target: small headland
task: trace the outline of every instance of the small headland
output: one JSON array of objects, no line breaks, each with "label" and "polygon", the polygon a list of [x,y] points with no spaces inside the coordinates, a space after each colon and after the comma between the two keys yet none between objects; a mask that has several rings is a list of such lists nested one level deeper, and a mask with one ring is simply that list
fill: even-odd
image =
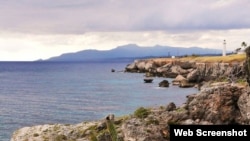
[{"label": "small headland", "polygon": [[174,79],[172,83],[174,85],[178,85],[181,87],[191,87],[196,86],[200,87],[204,82],[212,81],[236,83],[245,81],[245,72],[244,68],[245,58],[246,58],[244,54],[232,54],[234,55],[222,56],[191,56],[179,58],[151,58],[140,60],[136,60],[132,63],[126,66],[125,72],[136,73],[145,73],[146,76],[151,77],[159,77],[172,78]]}]

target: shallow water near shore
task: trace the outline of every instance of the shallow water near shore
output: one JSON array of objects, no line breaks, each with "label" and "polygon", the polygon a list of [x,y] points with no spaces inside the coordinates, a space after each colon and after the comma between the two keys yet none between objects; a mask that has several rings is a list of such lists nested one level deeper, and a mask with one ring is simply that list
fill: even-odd
[{"label": "shallow water near shore", "polygon": [[[108,114],[112,113],[119,116],[130,114],[140,106],[148,107],[166,105],[170,102],[174,102],[178,106],[185,102],[187,95],[196,93],[198,90],[195,88],[181,88],[172,85],[168,88],[162,88],[158,87],[158,82],[167,79],[170,83],[172,79],[163,78],[154,78],[153,83],[143,83],[144,74],[136,73],[126,73],[122,72],[129,62],[116,63],[92,63],[74,62],[68,63],[64,62],[0,62],[0,126],[0,141],[9,141],[13,132],[21,127],[39,125],[37,124],[60,123],[75,124],[81,122],[102,119]],[[115,72],[111,72],[111,69],[115,69]]]}]

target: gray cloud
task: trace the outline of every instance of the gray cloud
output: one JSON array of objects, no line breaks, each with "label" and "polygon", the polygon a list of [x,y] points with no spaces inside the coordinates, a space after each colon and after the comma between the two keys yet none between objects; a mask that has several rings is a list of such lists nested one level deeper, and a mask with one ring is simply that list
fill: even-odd
[{"label": "gray cloud", "polygon": [[53,33],[61,34],[65,33],[70,34],[81,34],[90,31],[143,31],[166,30],[183,30],[228,29],[233,29],[250,28],[250,19],[248,17],[250,6],[248,0],[185,0],[132,0],[76,0],[72,1],[66,0],[8,0],[10,1],[0,0],[0,30],[4,31],[36,33],[44,33],[48,34]]}]

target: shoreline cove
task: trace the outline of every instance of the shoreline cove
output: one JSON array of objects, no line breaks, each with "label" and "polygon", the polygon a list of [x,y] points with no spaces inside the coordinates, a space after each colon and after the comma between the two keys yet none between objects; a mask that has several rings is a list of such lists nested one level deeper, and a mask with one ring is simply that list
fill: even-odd
[{"label": "shoreline cove", "polygon": [[110,69],[123,70],[127,63],[90,63],[74,62],[68,63],[58,62],[60,63],[52,62],[0,62],[0,78],[1,86],[0,103],[1,107],[0,112],[1,131],[0,136],[0,141],[10,141],[13,132],[23,127],[29,127],[46,124],[77,124],[83,122],[88,122],[101,119],[113,112],[117,117],[133,113],[138,107],[143,106],[147,107],[164,105],[170,102],[175,101],[178,106],[184,102],[187,94],[198,92],[196,88],[184,89],[180,89],[176,86],[172,86],[168,88],[161,88],[157,85],[163,78],[157,77],[153,83],[149,84],[144,84],[143,79],[143,74],[136,74],[120,72],[111,72]]},{"label": "shoreline cove", "polygon": [[[156,141],[168,141],[170,138],[169,127],[172,125],[215,125],[248,124],[250,123],[249,112],[249,107],[247,103],[250,103],[249,95],[245,85],[236,85],[231,82],[226,83],[222,82],[218,82],[214,83],[210,81],[218,75],[221,77],[234,73],[239,73],[243,68],[242,61],[235,64],[220,63],[222,64],[215,63],[213,64],[202,63],[178,62],[170,62],[161,66],[154,65],[152,61],[148,62],[144,60],[140,61],[136,60],[134,63],[127,66],[125,71],[144,73],[148,72],[152,75],[156,76],[160,75],[166,77],[182,75],[184,79],[179,80],[179,87],[184,87],[180,89],[186,89],[186,85],[191,87],[190,83],[204,81],[208,81],[199,87],[199,91],[195,94],[191,94],[187,95],[186,100],[182,105],[176,106],[174,102],[170,102],[167,106],[149,107],[148,108],[140,107],[133,113],[119,117],[115,117],[115,115],[108,115],[106,118],[98,120],[94,122],[85,122],[74,125],[65,125],[61,124],[47,125],[41,125],[22,128],[14,132],[11,141],[16,141],[28,139],[39,139],[43,138],[55,140],[55,139],[74,140],[90,140],[94,135],[98,140],[105,141],[109,141],[114,131],[111,132],[109,128],[110,124],[116,128],[112,129],[117,131],[116,136],[118,140],[128,141],[131,140],[140,140],[145,141],[149,140]],[[113,117],[110,123],[107,117],[111,117]],[[199,130],[200,133],[208,134]],[[37,133],[35,137],[33,133]]]}]

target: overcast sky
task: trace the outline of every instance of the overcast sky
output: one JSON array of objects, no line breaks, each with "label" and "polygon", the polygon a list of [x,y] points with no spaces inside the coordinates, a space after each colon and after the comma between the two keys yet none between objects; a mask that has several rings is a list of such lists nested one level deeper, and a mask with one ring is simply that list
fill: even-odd
[{"label": "overcast sky", "polygon": [[250,4],[249,0],[0,0],[0,61],[30,61],[40,59],[45,59],[68,52],[74,52],[87,49],[108,50],[118,46],[132,43],[142,46],[147,46],[162,45],[180,47],[190,47],[194,46],[206,48],[223,48],[223,40],[227,40],[227,50],[234,50],[239,47],[243,41],[250,44],[250,20],[249,16],[250,10]]}]

